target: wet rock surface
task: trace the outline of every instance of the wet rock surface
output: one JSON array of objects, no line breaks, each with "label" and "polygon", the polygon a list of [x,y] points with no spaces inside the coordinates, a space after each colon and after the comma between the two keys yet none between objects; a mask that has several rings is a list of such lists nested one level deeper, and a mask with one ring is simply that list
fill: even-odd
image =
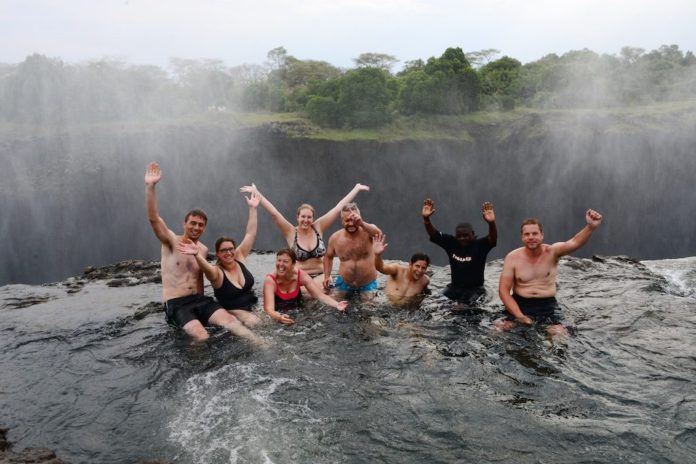
[{"label": "wet rock surface", "polygon": [[8,429],[4,428],[0,428],[0,464],[21,463],[34,463],[57,464],[67,464],[66,462],[58,458],[53,451],[43,448],[29,448],[22,450],[13,450],[11,444],[7,439],[7,435]]}]

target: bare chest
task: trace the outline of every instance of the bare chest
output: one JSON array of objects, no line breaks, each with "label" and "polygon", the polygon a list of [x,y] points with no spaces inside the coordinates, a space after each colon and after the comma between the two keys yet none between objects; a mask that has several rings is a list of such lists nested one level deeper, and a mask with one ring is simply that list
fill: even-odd
[{"label": "bare chest", "polygon": [[556,261],[551,253],[545,253],[540,256],[530,258],[522,255],[516,263],[515,268],[515,282],[525,284],[537,282],[544,282],[555,279],[557,265]]},{"label": "bare chest", "polygon": [[336,253],[342,261],[349,260],[357,261],[373,258],[372,244],[367,234],[368,233],[356,233],[355,236],[343,237],[339,238],[336,243]]}]

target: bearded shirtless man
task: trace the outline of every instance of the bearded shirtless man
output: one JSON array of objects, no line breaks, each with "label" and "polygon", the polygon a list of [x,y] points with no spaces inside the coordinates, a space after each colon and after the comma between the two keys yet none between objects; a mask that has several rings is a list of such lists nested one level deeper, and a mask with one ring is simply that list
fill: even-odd
[{"label": "bearded shirtless man", "polygon": [[372,246],[372,237],[382,232],[376,225],[364,222],[361,217],[359,209],[355,203],[349,203],[342,208],[341,215],[342,229],[332,234],[329,240],[326,253],[323,259],[323,270],[324,274],[323,287],[328,290],[331,286],[331,272],[334,257],[338,257],[340,261],[338,273],[335,283],[335,290],[341,293],[359,293],[376,291],[377,287],[375,261]]}]

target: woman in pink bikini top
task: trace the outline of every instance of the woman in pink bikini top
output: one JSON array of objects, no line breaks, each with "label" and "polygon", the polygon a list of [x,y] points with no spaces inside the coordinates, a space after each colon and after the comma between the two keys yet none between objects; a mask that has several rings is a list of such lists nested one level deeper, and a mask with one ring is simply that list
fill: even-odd
[{"label": "woman in pink bikini top", "polygon": [[286,248],[277,252],[276,257],[275,272],[267,274],[264,283],[264,310],[271,318],[286,325],[294,324],[294,320],[284,313],[287,309],[296,308],[301,300],[302,294],[300,289],[303,285],[311,296],[326,304],[344,312],[347,306],[347,301],[338,302],[330,296],[325,294],[313,280],[308,273],[295,266],[297,260],[293,249]]}]

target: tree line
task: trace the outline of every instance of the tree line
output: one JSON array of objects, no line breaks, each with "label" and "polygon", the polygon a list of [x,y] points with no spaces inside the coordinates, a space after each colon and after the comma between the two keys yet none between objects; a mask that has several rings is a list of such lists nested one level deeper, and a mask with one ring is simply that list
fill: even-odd
[{"label": "tree line", "polygon": [[324,61],[301,60],[288,54],[286,48],[278,47],[268,52],[267,63],[229,67],[219,60],[171,59],[167,69],[146,65],[132,65],[117,59],[104,59],[74,64],[37,54],[29,56],[20,64],[0,64],[0,118],[10,122],[58,124],[181,115],[209,111],[296,112],[305,114],[315,123],[324,127],[347,128],[380,127],[400,115],[426,114],[460,115],[478,111],[511,110],[518,106],[549,109],[595,108],[621,107],[690,99],[696,97],[696,58],[691,51],[684,52],[676,45],[665,45],[649,52],[641,48],[623,47],[618,55],[598,54],[589,50],[570,51],[562,55],[550,54],[538,60],[524,64],[493,49],[464,53],[461,48],[447,48],[441,56],[405,62],[399,72],[392,72],[398,61],[395,56],[379,53],[365,53],[354,59],[354,68],[342,69]]}]

